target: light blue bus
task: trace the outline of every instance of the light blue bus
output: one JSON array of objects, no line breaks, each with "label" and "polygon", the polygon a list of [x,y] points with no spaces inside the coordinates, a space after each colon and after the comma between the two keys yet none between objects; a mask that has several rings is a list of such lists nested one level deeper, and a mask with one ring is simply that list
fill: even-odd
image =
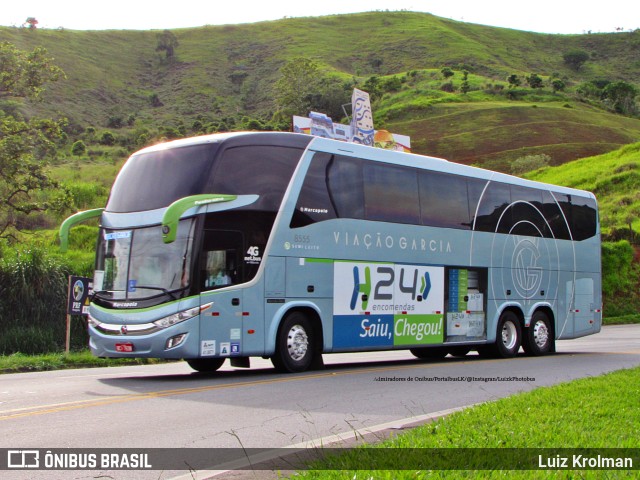
[{"label": "light blue bus", "polygon": [[132,155],[116,178],[106,208],[76,214],[65,221],[60,232],[64,247],[71,225],[93,216],[100,216],[93,295],[89,316],[90,347],[95,356],[185,359],[195,371],[216,371],[228,357],[233,366],[248,367],[250,357],[270,358],[278,371],[297,372],[321,366],[323,353],[405,349],[422,359],[465,355],[472,350],[488,356],[513,357],[521,350],[537,356],[555,351],[555,341],[593,334],[600,331],[602,310],[599,224],[595,197],[587,192],[543,184],[425,156],[395,152],[299,134],[254,132],[219,134],[179,140],[147,148]]}]

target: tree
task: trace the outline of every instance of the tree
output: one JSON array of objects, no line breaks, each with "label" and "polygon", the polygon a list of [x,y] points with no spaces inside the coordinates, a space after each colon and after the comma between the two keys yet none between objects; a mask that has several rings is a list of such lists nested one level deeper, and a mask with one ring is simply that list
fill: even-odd
[{"label": "tree", "polygon": [[23,102],[27,99],[38,99],[46,83],[60,78],[63,74],[62,70],[53,64],[51,59],[43,48],[37,48],[30,52],[18,51],[13,44],[2,42],[0,46],[0,237],[9,237],[17,226],[20,217],[54,208],[59,209],[67,208],[70,201],[65,189],[61,189],[48,175],[46,170],[49,160],[56,155],[56,143],[63,135],[64,120],[36,119],[24,120],[14,111],[6,108],[6,101]]},{"label": "tree", "polygon": [[552,88],[554,93],[556,93],[560,91],[564,91],[566,87],[566,85],[564,81],[560,79],[553,79],[551,83]]},{"label": "tree", "polygon": [[363,84],[362,89],[368,93],[369,93],[370,97],[372,101],[379,99],[383,93],[381,84],[380,77],[375,75],[368,78]]},{"label": "tree", "polygon": [[77,156],[81,156],[85,154],[87,149],[86,144],[81,140],[77,140],[79,141],[74,142],[72,146],[71,151],[72,155]]},{"label": "tree", "polygon": [[316,111],[324,113],[334,119],[341,118],[343,114],[342,105],[350,101],[352,84],[334,76],[322,74],[317,63],[309,58],[299,57],[288,61],[280,70],[280,77],[274,85],[275,98],[278,111],[274,115],[272,120],[280,123],[272,127],[276,129],[282,128],[285,122],[290,122],[290,115],[301,115],[305,116],[311,111]]},{"label": "tree", "polygon": [[64,76],[64,72],[58,67],[54,65],[46,50],[41,47],[37,47],[31,52],[18,51],[13,44],[6,42],[0,42],[0,100],[11,97],[37,99],[43,90],[46,83],[56,81]]},{"label": "tree", "polygon": [[602,99],[613,108],[616,113],[631,115],[637,113],[637,107],[635,99],[638,94],[638,90],[632,85],[623,81],[606,84],[602,92]]},{"label": "tree", "polygon": [[521,82],[521,80],[518,75],[514,74],[513,74],[506,78],[509,85],[509,88],[514,88],[520,86]]},{"label": "tree", "polygon": [[469,72],[467,70],[463,70],[462,75],[463,73],[461,85],[460,89],[462,94],[466,94],[468,93],[470,89],[470,85],[468,81],[468,76]]},{"label": "tree", "polygon": [[441,69],[441,73],[445,79],[447,79],[455,75],[455,72],[449,67],[444,67]]},{"label": "tree", "polygon": [[526,78],[526,79],[530,87],[531,88],[535,89],[539,88],[543,88],[543,79],[538,75],[534,73],[527,77]]},{"label": "tree", "polygon": [[600,100],[602,96],[604,86],[606,86],[606,83],[602,87],[600,82],[593,81],[589,81],[581,84],[577,87],[576,91],[580,97],[587,99]]},{"label": "tree", "polygon": [[157,41],[156,51],[164,51],[167,60],[173,58],[175,49],[179,46],[179,43],[176,36],[169,30],[165,29],[163,32],[156,35]]},{"label": "tree", "polygon": [[307,115],[311,107],[311,97],[318,91],[319,77],[318,72],[319,68],[316,62],[308,58],[303,57],[299,57],[291,60],[284,65],[280,70],[280,77],[274,85],[276,102],[282,114],[287,115]]},{"label": "tree", "polygon": [[111,146],[115,145],[116,141],[116,137],[115,136],[112,132],[108,131],[104,131],[101,136],[99,140],[99,143],[106,146]]},{"label": "tree", "polygon": [[349,103],[352,91],[352,84],[333,77],[324,77],[319,80],[318,86],[316,92],[310,96],[310,108],[315,111],[321,112],[336,120],[342,118],[344,115],[343,105]]},{"label": "tree", "polygon": [[587,60],[589,60],[590,56],[588,52],[581,50],[573,50],[563,54],[563,59],[565,64],[576,71],[579,71]]}]

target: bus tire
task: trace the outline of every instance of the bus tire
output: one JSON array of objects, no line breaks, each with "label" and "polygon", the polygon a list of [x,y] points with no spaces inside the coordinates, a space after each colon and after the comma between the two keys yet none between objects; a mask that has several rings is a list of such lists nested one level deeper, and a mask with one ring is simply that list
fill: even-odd
[{"label": "bus tire", "polygon": [[533,356],[540,356],[548,354],[555,351],[555,342],[552,324],[547,314],[541,311],[536,311],[531,320],[530,325],[525,331],[523,342],[523,348],[526,353]]},{"label": "bus tire", "polygon": [[522,341],[522,331],[520,321],[518,317],[514,312],[507,310],[501,314],[498,322],[497,331],[496,342],[494,346],[495,352],[497,357],[506,358],[510,358],[516,356],[520,348]]},{"label": "bus tire", "polygon": [[445,347],[426,347],[422,348],[414,348],[410,349],[411,354],[420,359],[441,359],[445,357],[448,353],[448,349]]},{"label": "bus tire", "polygon": [[274,355],[271,359],[274,366],[278,371],[288,373],[293,373],[305,371],[310,367],[314,360],[315,340],[313,328],[309,319],[303,312],[292,312],[285,317],[279,328],[276,341],[276,350]]},{"label": "bus tire", "polygon": [[195,370],[202,373],[209,373],[217,371],[223,364],[226,358],[197,358],[195,359],[190,359],[186,360],[190,367]]}]

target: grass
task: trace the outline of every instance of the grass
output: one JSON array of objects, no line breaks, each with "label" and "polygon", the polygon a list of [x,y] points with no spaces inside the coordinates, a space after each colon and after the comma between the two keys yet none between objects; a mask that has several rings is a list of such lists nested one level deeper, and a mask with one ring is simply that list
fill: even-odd
[{"label": "grass", "polygon": [[12,373],[56,370],[95,367],[119,366],[130,365],[142,365],[159,363],[163,360],[153,359],[106,359],[94,357],[89,351],[80,351],[82,352],[58,353],[54,353],[38,355],[26,355],[19,353],[6,356],[0,356],[0,373]]},{"label": "grass", "polygon": [[[482,458],[462,458],[461,461],[487,461],[486,455],[497,454],[492,449],[553,449],[549,453],[586,449],[636,449],[640,447],[640,411],[637,407],[637,400],[640,393],[640,366],[596,377],[581,379],[551,387],[544,387],[470,408],[411,430],[380,443],[350,450],[310,466],[314,470],[299,472],[295,478],[312,479],[352,479],[490,478],[636,478],[637,471],[572,471],[508,470],[510,464],[499,464],[484,470],[424,470],[425,451],[400,450],[394,453],[393,449],[483,449],[478,452]],[[513,451],[516,460],[531,455],[537,461],[537,451]],[[383,466],[384,470],[369,469],[375,465]],[[411,454],[422,454],[423,458],[411,458]],[[638,461],[638,454],[628,453]],[[460,450],[464,456],[472,452]],[[452,469],[461,465],[451,464]]]},{"label": "grass", "polygon": [[632,324],[636,324],[640,323],[640,313],[635,314],[623,315],[616,317],[604,318],[603,323],[605,325],[617,325]]}]

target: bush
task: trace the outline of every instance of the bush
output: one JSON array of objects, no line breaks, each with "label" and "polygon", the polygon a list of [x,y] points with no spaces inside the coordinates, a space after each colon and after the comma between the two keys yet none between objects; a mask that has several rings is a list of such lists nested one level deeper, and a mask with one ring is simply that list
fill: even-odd
[{"label": "bush", "polygon": [[634,263],[634,250],[627,240],[615,242],[602,242],[602,292],[603,290],[605,316],[619,316],[637,313],[640,308],[640,296],[638,295],[639,269]]},{"label": "bush", "polygon": [[108,189],[101,185],[95,183],[79,182],[64,184],[71,196],[76,209],[82,209],[97,208],[102,206],[106,203],[106,199],[108,194]]},{"label": "bush", "polygon": [[[0,354],[7,355],[19,352],[27,354],[49,353],[64,350],[66,327],[66,308],[68,277],[72,272],[71,268],[61,260],[47,253],[43,248],[36,247],[15,252],[0,261],[0,325],[3,333],[0,337]],[[87,339],[82,322],[75,320],[72,324],[72,345],[76,348],[86,348]]]},{"label": "bush", "polygon": [[563,54],[564,63],[574,70],[579,71],[585,62],[589,60],[590,56],[588,52],[581,50],[573,50]]},{"label": "bush", "polygon": [[82,140],[79,140],[73,143],[71,151],[72,155],[77,156],[81,156],[85,154],[87,150],[87,148],[85,144]]},{"label": "bush", "polygon": [[446,92],[451,93],[455,92],[455,88],[453,84],[454,83],[450,81],[444,83],[440,86],[440,90]]},{"label": "bush", "polygon": [[101,136],[99,142],[100,144],[108,146],[112,146],[116,144],[116,139],[113,133],[109,131],[105,131]]},{"label": "bush", "polygon": [[551,159],[550,155],[542,154],[535,155],[528,155],[517,159],[512,162],[511,167],[511,173],[515,175],[521,175],[530,171],[536,170],[548,166]]}]

